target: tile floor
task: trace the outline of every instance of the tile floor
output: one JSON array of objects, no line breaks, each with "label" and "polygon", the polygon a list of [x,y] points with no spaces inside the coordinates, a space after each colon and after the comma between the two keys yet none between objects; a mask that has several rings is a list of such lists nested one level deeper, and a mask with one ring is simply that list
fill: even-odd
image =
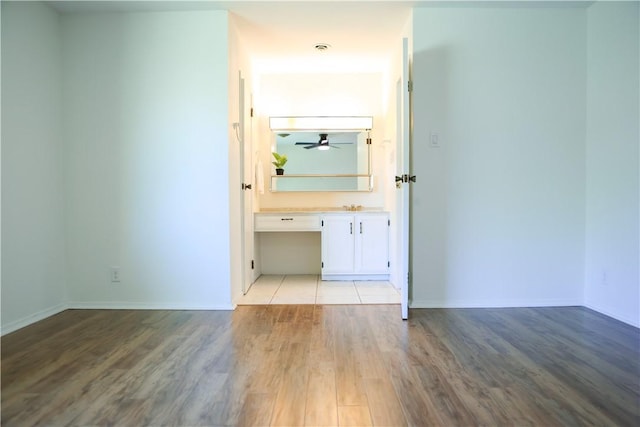
[{"label": "tile floor", "polygon": [[400,304],[400,293],[389,282],[379,281],[322,281],[318,275],[262,275],[256,280],[247,293],[236,304],[243,305],[290,304]]}]

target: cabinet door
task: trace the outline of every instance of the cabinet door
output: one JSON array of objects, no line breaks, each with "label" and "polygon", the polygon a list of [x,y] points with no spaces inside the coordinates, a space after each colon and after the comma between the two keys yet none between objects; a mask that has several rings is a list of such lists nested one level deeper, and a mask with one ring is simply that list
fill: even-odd
[{"label": "cabinet door", "polygon": [[321,247],[322,259],[322,270],[323,274],[346,274],[353,273],[354,269],[354,244],[355,230],[354,217],[349,215],[328,215],[323,217],[322,228]]},{"label": "cabinet door", "polygon": [[356,252],[355,263],[355,272],[361,274],[387,274],[389,271],[389,222],[388,215],[384,214],[377,215],[360,215],[356,216],[356,234],[355,248]]}]

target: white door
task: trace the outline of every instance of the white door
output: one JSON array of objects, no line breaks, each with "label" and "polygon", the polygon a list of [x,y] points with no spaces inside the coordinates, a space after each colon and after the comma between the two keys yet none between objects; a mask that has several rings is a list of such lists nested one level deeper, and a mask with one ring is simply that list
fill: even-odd
[{"label": "white door", "polygon": [[323,275],[332,274],[346,274],[353,273],[354,269],[354,242],[355,230],[354,217],[350,215],[328,215],[323,217],[322,222],[321,245],[322,269]]},{"label": "white door", "polygon": [[388,274],[389,270],[389,222],[388,215],[384,214],[373,214],[369,215],[358,215],[355,222],[356,228],[355,251],[356,249],[355,268],[355,272],[362,274]]},{"label": "white door", "polygon": [[241,197],[242,227],[242,293],[246,294],[253,281],[253,254],[254,250],[253,209],[253,187],[252,183],[253,179],[252,155],[251,140],[251,118],[249,110],[246,106],[245,81],[240,71],[239,76],[239,121],[236,131],[240,146],[240,176],[242,184],[240,189],[243,193]]},{"label": "white door", "polygon": [[409,240],[410,236],[410,185],[411,169],[410,160],[411,138],[411,104],[410,100],[411,92],[409,47],[408,38],[403,38],[402,53],[402,75],[398,85],[398,122],[399,130],[398,153],[396,157],[397,169],[397,202],[399,243],[398,248],[401,253],[400,259],[402,263],[399,267],[399,272],[401,283],[401,313],[402,319],[408,319],[409,294],[410,282],[410,267],[409,263],[410,257],[409,250],[410,244]]}]

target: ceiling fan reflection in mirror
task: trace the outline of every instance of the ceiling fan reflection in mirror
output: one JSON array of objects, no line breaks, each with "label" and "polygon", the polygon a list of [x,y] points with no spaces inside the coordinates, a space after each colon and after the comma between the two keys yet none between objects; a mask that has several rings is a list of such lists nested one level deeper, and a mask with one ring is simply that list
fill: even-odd
[{"label": "ceiling fan reflection in mirror", "polygon": [[306,149],[316,149],[324,151],[324,150],[328,150],[332,148],[341,148],[336,145],[339,144],[352,144],[352,142],[329,143],[328,133],[320,133],[319,136],[320,137],[318,142],[296,142],[295,145],[304,145]]}]

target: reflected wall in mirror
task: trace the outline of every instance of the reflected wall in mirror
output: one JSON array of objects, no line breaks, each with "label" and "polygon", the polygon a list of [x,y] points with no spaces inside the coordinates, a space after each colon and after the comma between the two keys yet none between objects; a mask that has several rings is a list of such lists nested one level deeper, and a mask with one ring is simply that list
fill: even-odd
[{"label": "reflected wall in mirror", "polygon": [[370,153],[366,132],[344,131],[274,131],[274,150],[282,155],[286,155],[288,159],[283,176],[271,176],[271,191],[370,191]]}]

